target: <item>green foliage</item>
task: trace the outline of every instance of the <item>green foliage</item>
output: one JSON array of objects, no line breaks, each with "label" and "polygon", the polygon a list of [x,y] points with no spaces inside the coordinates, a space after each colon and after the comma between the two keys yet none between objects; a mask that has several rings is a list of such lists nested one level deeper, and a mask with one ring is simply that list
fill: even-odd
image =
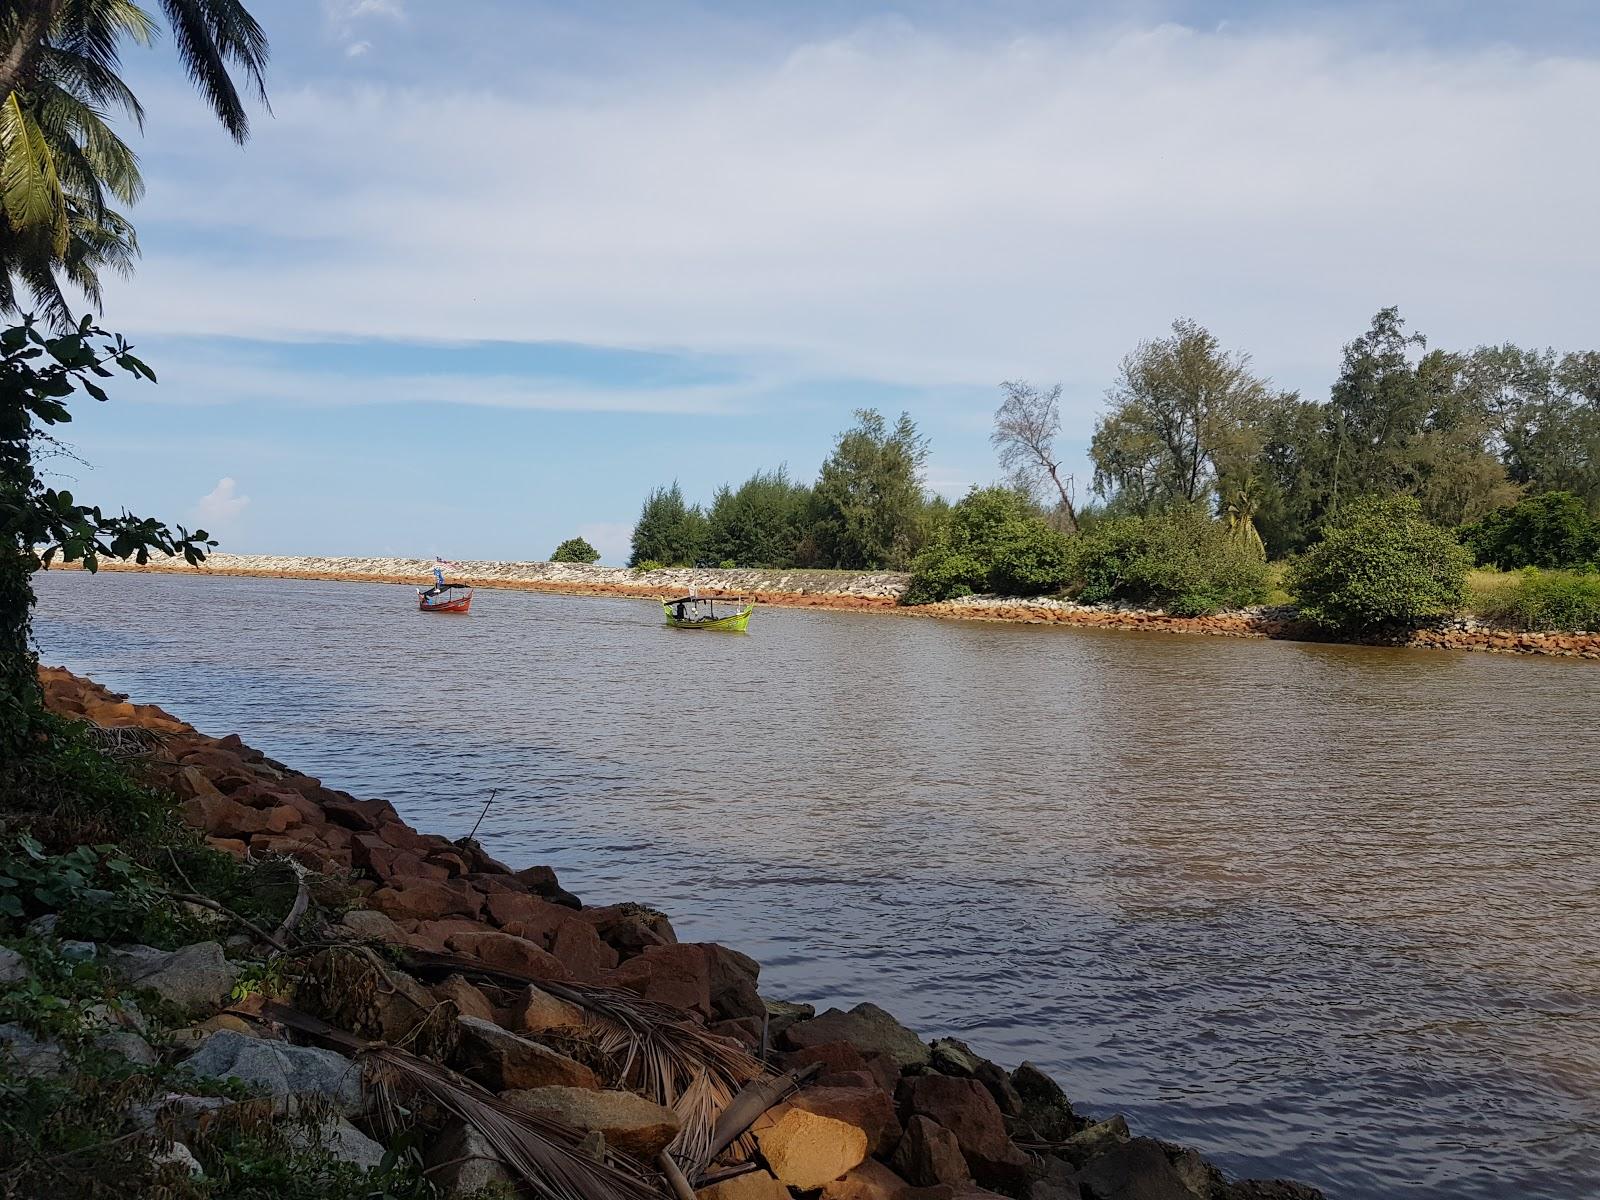
[{"label": "green foliage", "polygon": [[27,977],[17,982],[0,986],[0,1023],[18,1023],[37,1036],[74,1043],[103,1027],[102,1013],[136,1010],[140,1007],[107,970],[95,962],[67,959],[42,940],[12,940],[12,948],[21,951],[30,971]]},{"label": "green foliage", "polygon": [[988,572],[984,564],[969,555],[951,549],[948,544],[940,542],[924,549],[913,562],[910,582],[899,600],[902,605],[917,606],[971,595],[975,587],[986,588]]},{"label": "green foliage", "polygon": [[1069,539],[1046,525],[1019,492],[1008,488],[974,489],[950,509],[937,540],[919,554],[912,564],[912,576],[901,602],[907,605],[921,605],[979,592],[1034,596],[1059,590],[1072,579],[1073,565]]},{"label": "green foliage", "polygon": [[208,933],[208,926],[181,909],[156,873],[125,856],[114,844],[79,845],[58,855],[48,855],[38,841],[24,833],[0,845],[0,930],[20,928],[27,920],[49,913],[60,914],[55,936],[95,941],[127,941],[174,946]]},{"label": "green foliage", "polygon": [[1484,621],[1510,628],[1531,631],[1600,632],[1600,572],[1544,571],[1529,567],[1524,569],[1512,587],[1499,590],[1491,597],[1474,605],[1476,615]]},{"label": "green foliage", "polygon": [[1122,603],[1161,609],[1179,616],[1195,616],[1262,603],[1269,593],[1267,564],[1248,541],[1235,536],[1226,525],[1195,509],[1179,509],[1144,517],[1114,517],[1093,522],[1071,546],[1077,599],[1086,604]]},{"label": "green foliage", "polygon": [[757,472],[736,489],[724,485],[715,494],[708,517],[706,557],[732,567],[786,568],[794,566],[811,489],[791,481],[782,467],[772,472]]},{"label": "green foliage", "polygon": [[701,560],[706,543],[707,523],[705,515],[699,507],[686,505],[679,483],[675,481],[669,487],[653,489],[644,503],[632,535],[632,550],[629,566],[640,567],[650,562],[672,566],[694,566]]},{"label": "green foliage", "polygon": [[[146,12],[127,0],[13,0],[0,15],[0,40],[7,51],[0,59],[0,308],[14,311],[22,288],[59,324],[71,324],[62,284],[73,284],[98,306],[102,271],[129,272],[137,252],[137,241],[129,221],[108,206],[111,199],[130,204],[138,199],[143,187],[136,157],[108,123],[107,114],[115,111],[141,125],[145,114],[136,96],[120,76],[120,47],[127,40],[148,45],[156,29]],[[264,101],[265,34],[239,0],[163,0],[173,43],[187,74],[228,132],[242,142],[248,133],[248,117],[228,67],[238,68]]]},{"label": "green foliage", "polygon": [[857,424],[839,436],[832,454],[823,464],[807,508],[807,534],[818,564],[848,570],[904,569],[920,548],[924,530],[922,472],[929,446],[908,415],[903,413],[892,430],[877,410],[865,409],[856,411]]},{"label": "green foliage", "polygon": [[[241,915],[265,924],[276,923],[288,909],[296,890],[292,873],[279,862],[246,864],[204,845],[200,835],[177,818],[171,794],[150,789],[92,745],[84,724],[44,713],[36,725],[38,740],[28,754],[0,761],[0,824],[12,831],[0,845],[0,871],[14,886],[0,885],[0,894],[18,896],[24,912],[0,899],[0,925],[49,910],[61,913],[60,936],[120,936],[168,949],[213,934],[206,919],[197,917],[172,899],[172,894],[195,892],[214,898]],[[66,907],[50,908],[65,895]]]},{"label": "green foliage", "polygon": [[33,599],[29,576],[58,557],[95,571],[101,556],[148,561],[151,551],[180,555],[195,565],[215,543],[202,529],[193,533],[127,514],[107,515],[98,507],[79,504],[70,492],[46,487],[35,470],[34,447],[47,436],[45,429],[71,421],[67,401],[81,390],[100,402],[108,397],[96,380],[113,376],[112,366],[136,378],[156,378],[123,338],[105,332],[85,318],[72,333],[46,338],[31,319],[0,334],[0,754],[21,752],[39,712],[34,660],[28,638]]},{"label": "green foliage", "polygon": [[667,565],[659,560],[653,559],[647,559],[642,561],[631,564],[633,570],[640,572],[649,572],[664,569]]},{"label": "green foliage", "polygon": [[1463,600],[1470,556],[1451,534],[1424,520],[1421,504],[1412,496],[1367,498],[1349,505],[1326,530],[1322,539],[1290,564],[1285,587],[1306,617],[1330,629],[1357,632],[1389,626],[1410,626],[1457,611]]},{"label": "green foliage", "polygon": [[1095,490],[1102,495],[1118,495],[1125,512],[1140,514],[1215,499],[1220,479],[1259,452],[1259,425],[1270,394],[1268,383],[1251,374],[1248,355],[1223,351],[1214,336],[1191,320],[1174,321],[1171,337],[1143,342],[1122,362],[1120,378],[1110,393],[1111,410],[1098,421],[1089,452],[1095,464]]},{"label": "green foliage", "polygon": [[573,537],[562,542],[551,555],[550,562],[591,564],[599,561],[600,553],[583,537]]},{"label": "green foliage", "polygon": [[1526,567],[1551,568],[1579,568],[1589,565],[1600,565],[1600,521],[1592,517],[1581,499],[1571,492],[1550,492],[1524,499],[1513,506],[1498,509],[1461,531],[1461,537],[1479,564],[1510,570]]}]

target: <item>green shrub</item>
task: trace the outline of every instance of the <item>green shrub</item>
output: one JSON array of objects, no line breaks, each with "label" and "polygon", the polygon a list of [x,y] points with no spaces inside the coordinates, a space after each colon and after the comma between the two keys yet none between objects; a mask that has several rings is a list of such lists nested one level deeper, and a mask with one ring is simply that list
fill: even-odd
[{"label": "green shrub", "polygon": [[1552,492],[1526,498],[1516,505],[1500,508],[1461,530],[1461,540],[1469,547],[1478,563],[1510,570],[1525,568],[1578,568],[1587,565],[1600,565],[1600,523],[1591,517],[1582,500],[1571,492]]},{"label": "green shrub", "polygon": [[649,572],[664,569],[666,564],[658,560],[652,559],[647,559],[632,565],[632,569],[638,572]]},{"label": "green shrub", "polygon": [[1323,538],[1290,564],[1285,587],[1304,616],[1327,628],[1355,632],[1387,626],[1409,626],[1458,611],[1464,598],[1471,556],[1450,533],[1427,522],[1415,497],[1366,498],[1351,504],[1324,530]]},{"label": "green shrub", "polygon": [[1548,572],[1526,567],[1513,587],[1500,590],[1476,606],[1476,615],[1481,619],[1498,625],[1529,631],[1567,631],[1600,632],[1600,574],[1592,572]]},{"label": "green shrub", "polygon": [[902,605],[915,606],[971,595],[975,587],[986,588],[987,571],[977,560],[942,543],[925,548],[912,563],[912,577],[900,601]]},{"label": "green shrub", "polygon": [[1185,509],[1148,517],[1102,518],[1071,544],[1072,575],[1076,582],[1075,597],[1083,603],[1098,604],[1117,602],[1162,609],[1175,615],[1195,616],[1262,603],[1268,596],[1269,567],[1253,547],[1232,535],[1226,526],[1198,511]]},{"label": "green shrub", "polygon": [[1008,488],[975,489],[949,510],[936,541],[918,555],[912,565],[912,578],[900,602],[906,605],[919,605],[980,592],[1030,596],[1058,591],[1072,579],[1072,558],[1069,539],[1045,525],[1022,496]]},{"label": "green shrub", "polygon": [[591,564],[599,561],[600,553],[583,537],[574,537],[563,541],[551,555],[550,562]]}]

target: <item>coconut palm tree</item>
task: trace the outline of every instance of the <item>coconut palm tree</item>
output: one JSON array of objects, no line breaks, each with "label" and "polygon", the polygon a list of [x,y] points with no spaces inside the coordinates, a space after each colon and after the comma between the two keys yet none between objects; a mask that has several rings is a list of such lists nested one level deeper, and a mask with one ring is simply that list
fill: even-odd
[{"label": "coconut palm tree", "polygon": [[[107,114],[115,110],[142,127],[143,107],[118,74],[122,42],[151,43],[157,32],[152,18],[131,0],[13,0],[0,19],[0,228],[0,309],[17,309],[19,284],[32,295],[34,304],[60,323],[71,318],[62,283],[73,285],[98,307],[102,271],[128,272],[138,249],[131,224],[108,203],[134,204],[143,190],[136,157],[108,123]],[[228,68],[237,65],[264,101],[263,72],[267,51],[264,33],[238,0],[163,0],[162,6],[183,66],[232,137],[241,142],[248,136],[248,116]]]}]

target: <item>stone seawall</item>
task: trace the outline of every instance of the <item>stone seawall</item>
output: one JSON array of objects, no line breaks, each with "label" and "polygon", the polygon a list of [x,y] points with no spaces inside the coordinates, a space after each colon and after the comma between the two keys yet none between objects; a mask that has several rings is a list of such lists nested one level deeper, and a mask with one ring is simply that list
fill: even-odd
[{"label": "stone seawall", "polygon": [[[898,604],[910,576],[894,572],[673,568],[646,571],[579,564],[483,561],[456,562],[448,574],[452,580],[471,586],[575,595],[653,598],[695,591],[711,597],[742,597],[767,606],[816,607],[938,618],[1066,625],[1145,632],[1312,641],[1354,641],[1368,645],[1528,654],[1600,660],[1600,632],[1544,633],[1497,628],[1463,617],[1400,635],[1354,639],[1333,637],[1302,620],[1289,608],[1258,608],[1192,618],[1120,606],[1082,605],[1059,599],[976,596],[910,608]],[[252,577],[418,584],[427,582],[434,564],[424,559],[273,556],[215,554],[199,569],[172,558],[143,565],[109,562],[101,570],[223,575]]]},{"label": "stone seawall", "polygon": [[[266,1088],[288,1113],[306,1096],[337,1104],[330,1131],[366,1163],[381,1160],[386,1129],[368,1090],[375,1053],[392,1070],[397,1055],[458,1100],[448,1116],[420,1117],[431,1181],[452,1197],[516,1183],[521,1166],[470,1117],[484,1112],[561,1146],[569,1161],[640,1200],[1320,1200],[1317,1189],[1281,1180],[1231,1181],[1194,1150],[1130,1131],[1123,1117],[1079,1115],[1060,1086],[1027,1062],[1008,1071],[949,1036],[928,1042],[873,1003],[825,1011],[760,995],[758,963],[727,946],[678,943],[667,916],[633,904],[584,905],[545,866],[499,863],[478,842],[417,833],[385,800],[355,798],[270,759],[235,736],[209,737],[155,706],[137,704],[62,669],[44,668],[40,680],[54,712],[108,729],[143,731],[133,769],[171,794],[178,813],[216,850],[253,863],[285,860],[359,899],[350,910],[320,909],[278,929],[278,989],[228,1001],[251,940],[200,943],[172,951],[80,944],[75,953],[103,960],[196,1021],[161,1048],[125,1040],[140,1056],[167,1055],[196,1076],[239,1079],[247,1091]],[[173,1093],[164,1102],[168,1112],[223,1102]],[[630,1046],[645,1046],[658,1066],[642,1071]],[[709,1071],[729,1086],[723,1094],[697,1078]],[[10,955],[14,977],[31,969],[21,954]],[[37,1057],[54,1049],[38,1039],[24,1047]],[[706,1148],[726,1127],[728,1151]]]}]

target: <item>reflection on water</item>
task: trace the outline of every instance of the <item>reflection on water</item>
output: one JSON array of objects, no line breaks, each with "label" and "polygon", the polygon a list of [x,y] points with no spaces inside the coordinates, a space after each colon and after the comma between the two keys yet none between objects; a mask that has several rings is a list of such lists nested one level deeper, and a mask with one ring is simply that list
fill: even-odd
[{"label": "reflection on water", "polygon": [[39,580],[42,654],[359,794],[387,796],[418,827],[460,837],[494,785],[503,787],[479,837],[514,865],[548,861],[587,900],[639,900],[667,910],[683,938],[726,940],[762,960],[766,993],[824,1003],[880,1002],[929,1034],[954,1032],[1001,1061],[1036,1060],[1090,1111],[1122,1110],[1144,1130],[1204,1147],[1234,1172],[1307,1177],[1340,1196],[1569,1197],[1600,1193],[1600,742],[1593,737],[1600,667],[1562,661],[945,622],[785,609],[759,610],[747,638],[670,632],[655,604],[482,591],[470,618],[424,616],[401,586],[55,573]]}]

